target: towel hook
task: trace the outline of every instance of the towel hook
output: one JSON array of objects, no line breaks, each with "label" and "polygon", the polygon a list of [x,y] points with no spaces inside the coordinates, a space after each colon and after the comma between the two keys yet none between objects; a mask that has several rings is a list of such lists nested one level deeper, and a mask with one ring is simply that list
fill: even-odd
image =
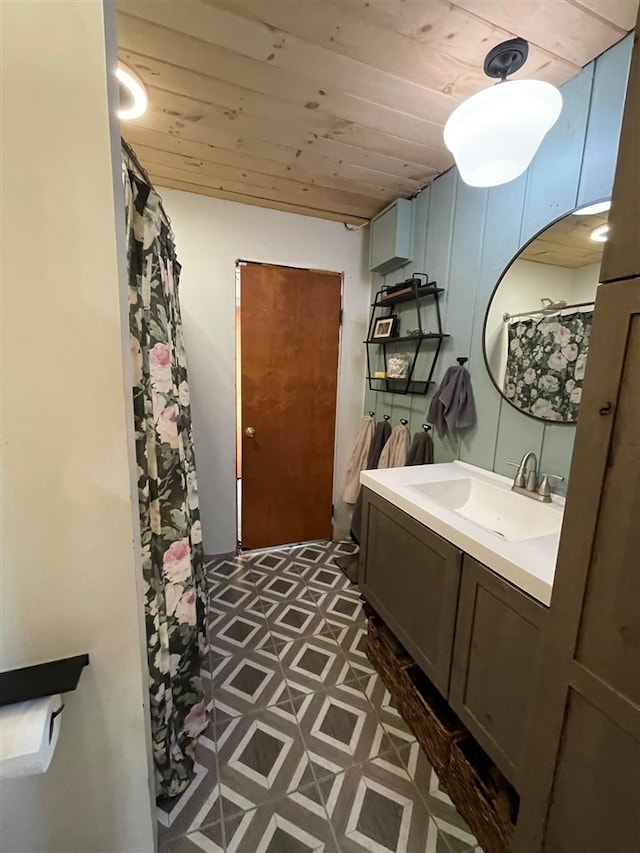
[{"label": "towel hook", "polygon": [[391,417],[389,414],[387,414],[383,416],[385,421],[389,421]]},{"label": "towel hook", "polygon": [[423,429],[425,433],[427,433],[431,430],[431,426],[428,424],[424,423],[423,425],[422,423],[422,429]]},{"label": "towel hook", "polygon": [[400,424],[404,426],[407,426],[408,422],[408,420],[403,418],[400,419]]},{"label": "towel hook", "polygon": [[463,366],[468,360],[468,358],[466,357],[458,357],[456,360],[460,366]]},{"label": "towel hook", "polygon": [[368,414],[369,414],[369,416],[373,418],[375,414],[375,412],[370,410]]}]

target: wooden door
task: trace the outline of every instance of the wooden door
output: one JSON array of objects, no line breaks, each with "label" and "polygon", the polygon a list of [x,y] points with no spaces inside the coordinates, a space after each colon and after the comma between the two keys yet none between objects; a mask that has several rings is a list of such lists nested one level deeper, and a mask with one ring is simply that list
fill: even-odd
[{"label": "wooden door", "polygon": [[364,489],[361,566],[359,581],[363,594],[445,698],[448,693],[462,556],[460,550],[370,490]]},{"label": "wooden door", "polygon": [[495,574],[483,564],[464,554],[449,697],[450,705],[510,782],[519,790],[525,737],[529,730],[540,667],[542,625],[548,614],[548,609]]},{"label": "wooden door", "polygon": [[640,848],[640,297],[640,278],[599,286],[552,599],[541,665],[541,688],[528,749],[520,813],[514,841],[515,853],[636,853]]},{"label": "wooden door", "polygon": [[240,269],[240,292],[242,459],[241,543],[244,548],[257,548],[318,539],[330,539],[332,535],[332,503],[341,295],[341,275],[259,264],[242,263]]}]

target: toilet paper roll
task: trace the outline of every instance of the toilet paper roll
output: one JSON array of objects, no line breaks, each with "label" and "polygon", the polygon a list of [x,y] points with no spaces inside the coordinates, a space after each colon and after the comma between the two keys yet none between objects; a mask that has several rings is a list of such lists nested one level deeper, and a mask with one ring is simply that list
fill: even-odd
[{"label": "toilet paper roll", "polygon": [[63,705],[61,695],[56,695],[0,707],[0,778],[27,776],[44,773],[49,767],[58,738]]}]

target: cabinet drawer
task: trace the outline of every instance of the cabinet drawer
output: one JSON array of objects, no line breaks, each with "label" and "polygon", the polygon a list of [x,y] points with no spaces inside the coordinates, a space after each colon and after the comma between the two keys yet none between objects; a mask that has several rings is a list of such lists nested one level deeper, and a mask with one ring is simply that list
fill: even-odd
[{"label": "cabinet drawer", "polygon": [[507,778],[517,789],[523,758],[522,754],[538,684],[540,656],[541,630],[547,614],[546,608],[500,578],[480,563],[465,555],[463,564],[449,699],[451,706]]},{"label": "cabinet drawer", "polygon": [[445,697],[448,693],[462,555],[461,551],[371,491],[364,489],[362,550],[359,582],[364,594],[423,671]]}]

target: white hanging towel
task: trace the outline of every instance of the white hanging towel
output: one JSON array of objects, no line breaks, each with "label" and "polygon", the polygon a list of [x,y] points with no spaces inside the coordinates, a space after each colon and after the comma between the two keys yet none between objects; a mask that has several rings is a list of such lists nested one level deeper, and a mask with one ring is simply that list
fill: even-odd
[{"label": "white hanging towel", "polygon": [[410,434],[407,426],[401,424],[394,427],[388,440],[383,449],[378,465],[378,469],[400,467],[402,467],[406,465],[409,448],[410,438]]},{"label": "white hanging towel", "polygon": [[371,416],[367,415],[363,417],[348,463],[343,491],[343,501],[348,504],[356,504],[361,487],[360,480],[360,473],[366,466],[367,461],[374,433],[375,423]]}]

